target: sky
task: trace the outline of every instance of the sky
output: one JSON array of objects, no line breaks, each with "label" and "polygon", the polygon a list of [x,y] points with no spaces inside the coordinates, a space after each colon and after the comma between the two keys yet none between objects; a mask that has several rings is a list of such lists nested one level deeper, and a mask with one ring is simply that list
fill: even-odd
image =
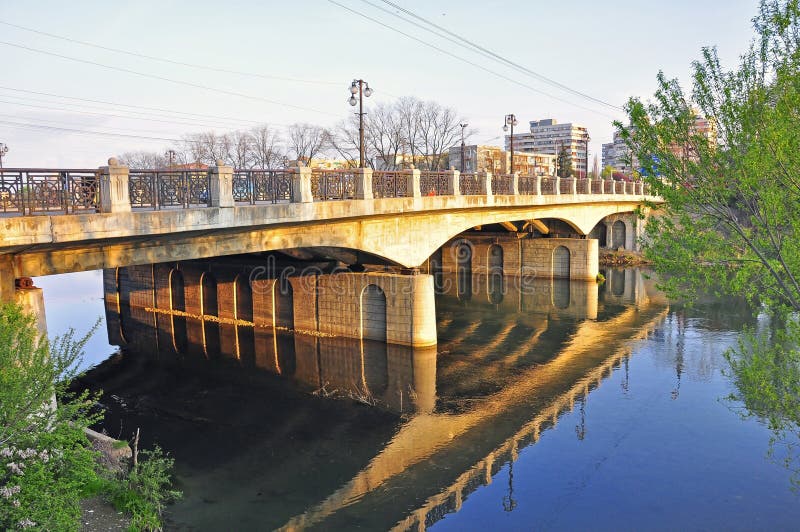
[{"label": "sky", "polygon": [[717,46],[724,65],[733,66],[750,41],[758,0],[625,0],[550,2],[535,0],[474,1],[470,0],[392,0],[396,5],[529,70],[586,95],[578,95],[489,58],[425,30],[425,23],[379,0],[210,1],[139,0],[135,2],[0,0],[0,141],[10,148],[3,161],[5,167],[96,168],[118,153],[141,150],[163,152],[184,134],[212,130],[222,133],[266,123],[280,130],[299,121],[330,127],[354,111],[347,103],[351,79],[364,78],[374,90],[365,107],[411,95],[456,109],[473,131],[471,143],[502,145],[503,116],[515,113],[522,132],[529,121],[546,118],[588,126],[591,137],[590,159],[613,137],[613,119],[625,120],[620,107],[633,95],[647,100],[653,93],[658,70],[688,83],[692,61],[699,58],[702,46]]}]

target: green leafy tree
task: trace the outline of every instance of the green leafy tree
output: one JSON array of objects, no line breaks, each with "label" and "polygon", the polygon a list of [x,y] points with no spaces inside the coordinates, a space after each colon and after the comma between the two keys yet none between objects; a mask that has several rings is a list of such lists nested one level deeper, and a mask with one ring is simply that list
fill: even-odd
[{"label": "green leafy tree", "polygon": [[796,324],[800,303],[800,114],[800,10],[797,0],[763,0],[753,21],[757,37],[734,69],[723,69],[715,48],[703,48],[701,59],[693,63],[693,89],[687,95],[677,81],[659,73],[654,101],[630,100],[627,106],[631,127],[616,123],[637,158],[652,189],[666,201],[647,224],[648,242],[646,252],[671,295],[691,298],[701,290],[743,296],[771,317],[772,328],[768,335],[747,334],[738,348],[728,353],[737,394],[749,413],[765,419],[775,432],[776,440],[800,442],[800,370],[800,327]]},{"label": "green leafy tree", "polygon": [[615,170],[612,166],[608,165],[606,165],[603,169],[601,173],[601,177],[604,179],[612,179],[613,174]]},{"label": "green leafy tree", "polygon": [[566,178],[574,176],[574,171],[572,159],[570,154],[567,150],[567,148],[562,146],[557,156],[557,160],[558,176],[562,178]]}]

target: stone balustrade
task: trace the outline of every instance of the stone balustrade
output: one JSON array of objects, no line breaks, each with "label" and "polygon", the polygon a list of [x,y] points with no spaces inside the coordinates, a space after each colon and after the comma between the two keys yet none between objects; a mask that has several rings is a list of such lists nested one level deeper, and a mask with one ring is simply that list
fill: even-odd
[{"label": "stone balustrade", "polygon": [[597,195],[649,195],[646,183],[584,178],[565,178],[514,174],[462,173],[456,170],[433,171],[414,169],[390,171],[376,171],[369,168],[336,170],[300,168],[236,170],[220,161],[207,169],[187,169],[183,168],[148,170],[130,169],[112,157],[106,165],[95,170],[31,169],[0,169],[0,216],[19,216],[41,214],[67,214],[91,211],[108,213],[182,208],[229,207],[244,204],[281,203],[306,203],[328,201],[480,195],[484,196]]}]

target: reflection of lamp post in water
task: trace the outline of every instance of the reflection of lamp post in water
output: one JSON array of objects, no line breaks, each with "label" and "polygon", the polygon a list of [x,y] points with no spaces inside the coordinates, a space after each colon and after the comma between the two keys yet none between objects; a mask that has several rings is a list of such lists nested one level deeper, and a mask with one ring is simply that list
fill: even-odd
[{"label": "reflection of lamp post in water", "polygon": [[509,463],[509,469],[508,494],[504,496],[502,502],[504,511],[511,512],[515,509],[517,505],[517,501],[513,497],[513,459]]},{"label": "reflection of lamp post in water", "polygon": [[584,396],[579,399],[580,405],[580,424],[575,426],[576,435],[579,440],[584,440],[586,434],[585,415],[585,406],[586,396]]}]

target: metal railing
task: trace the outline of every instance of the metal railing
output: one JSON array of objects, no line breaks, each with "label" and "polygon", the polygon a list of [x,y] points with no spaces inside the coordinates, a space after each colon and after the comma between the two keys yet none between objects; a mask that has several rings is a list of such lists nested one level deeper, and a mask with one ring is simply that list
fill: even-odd
[{"label": "metal railing", "polygon": [[495,195],[513,195],[513,182],[514,176],[511,174],[499,174],[497,175],[492,175],[492,193]]},{"label": "metal railing", "polygon": [[254,204],[263,203],[291,202],[293,191],[293,173],[291,169],[271,170],[236,170],[233,175],[232,188],[233,198],[235,202]]},{"label": "metal railing", "polygon": [[481,179],[483,176],[473,173],[462,173],[459,177],[459,190],[462,195],[478,195],[484,193],[484,186],[482,186]]},{"label": "metal railing", "polygon": [[372,175],[372,192],[374,198],[383,198],[406,197],[408,194],[408,180],[410,175],[403,171],[374,171]]},{"label": "metal railing", "polygon": [[355,198],[356,190],[356,172],[353,170],[327,170],[313,169],[311,176],[311,188],[313,199],[317,201],[342,200]]},{"label": "metal railing", "polygon": [[[311,201],[322,201],[354,199],[361,194],[361,186],[371,187],[373,198],[400,198],[412,195],[411,178],[419,178],[420,196],[436,196],[452,194],[454,184],[461,195],[481,195],[486,193],[487,173],[459,173],[452,171],[428,171],[408,170],[371,172],[371,176],[358,169],[253,169],[233,170],[231,188],[234,203],[248,204],[292,202],[303,190],[295,190],[297,180],[310,179]],[[97,211],[101,204],[101,177],[109,170],[103,169],[26,169],[12,168],[0,169],[0,215],[68,214]],[[150,169],[126,169],[127,178],[130,204],[133,209],[159,209],[211,206],[212,179],[217,180],[216,169],[174,170]],[[650,195],[650,188],[646,183],[595,179],[558,178],[552,176],[497,174],[491,176],[492,193],[496,195],[513,195],[515,180],[519,195],[588,194]],[[113,178],[108,183],[109,187],[120,180]]]},{"label": "metal railing", "polygon": [[435,196],[446,195],[448,192],[448,186],[453,174],[451,172],[429,171],[422,171],[420,174],[420,190],[422,196]]},{"label": "metal railing", "polygon": [[541,178],[541,195],[549,195],[556,194],[556,178],[554,177],[546,176]]},{"label": "metal railing", "polygon": [[518,191],[520,195],[538,195],[537,186],[537,176],[531,175],[520,175],[518,178]]},{"label": "metal railing", "polygon": [[7,214],[30,215],[41,213],[61,213],[94,212],[100,204],[99,172],[95,169],[24,169],[8,168],[0,170],[0,213]]},{"label": "metal railing", "polygon": [[130,170],[128,183],[131,208],[152,208],[158,210],[168,208],[187,208],[197,206],[207,206],[211,205],[210,182],[210,175],[204,170],[183,170],[179,171],[141,170]]}]

